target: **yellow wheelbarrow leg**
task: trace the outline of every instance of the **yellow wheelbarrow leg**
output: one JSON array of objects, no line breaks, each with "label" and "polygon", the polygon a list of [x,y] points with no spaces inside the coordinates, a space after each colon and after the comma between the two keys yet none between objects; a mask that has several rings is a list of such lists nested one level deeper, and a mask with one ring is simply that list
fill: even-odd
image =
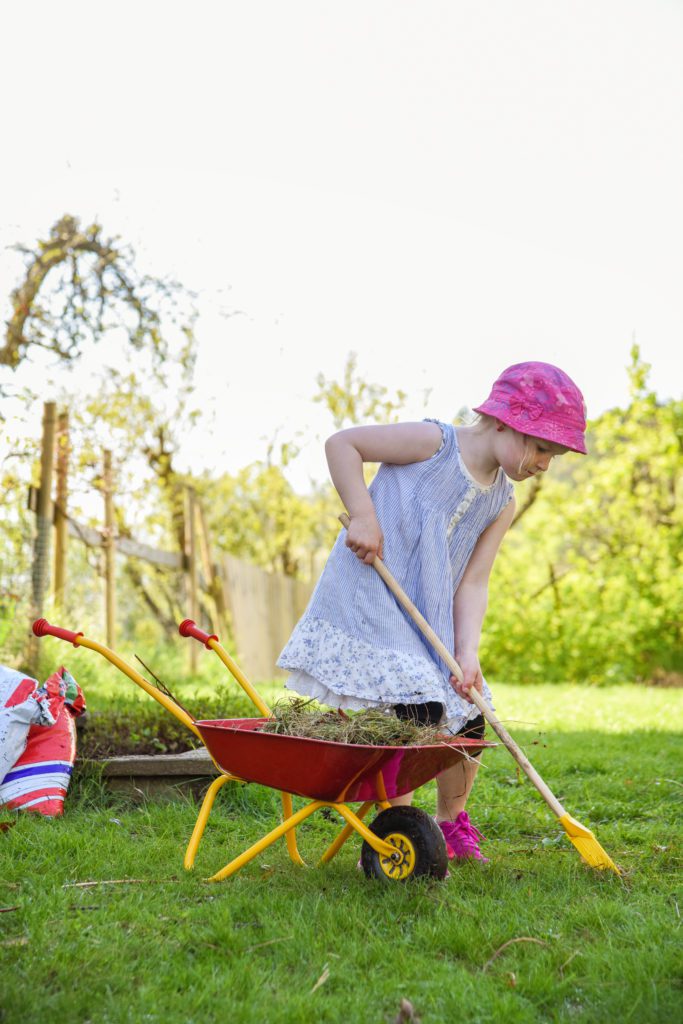
[{"label": "yellow wheelbarrow leg", "polygon": [[206,793],[186,851],[183,864],[186,870],[190,870],[194,867],[194,863],[198,847],[204,832],[209,815],[219,789],[228,781],[241,781],[227,774],[222,774],[213,780]]},{"label": "yellow wheelbarrow leg", "polygon": [[373,832],[361,821],[359,815],[355,814],[346,804],[330,804],[347,822],[375,851],[387,857],[393,857],[396,853],[396,847],[382,839]]},{"label": "yellow wheelbarrow leg", "polygon": [[378,852],[387,857],[394,857],[397,853],[396,847],[378,837],[365,826],[358,815],[345,805],[319,801],[314,801],[296,812],[264,837],[207,880],[212,881],[221,881],[235,873],[281,837],[294,829],[315,811],[326,806],[333,808],[345,819],[350,827],[356,831]]},{"label": "yellow wheelbarrow leg", "polygon": [[[355,823],[351,822],[347,822],[343,829],[321,857],[319,863],[321,865],[327,863],[333,859],[354,831],[357,831]],[[361,820],[364,818],[370,808],[374,806],[380,806],[383,810],[392,806],[388,801],[368,801],[361,806],[356,813],[357,818]]]},{"label": "yellow wheelbarrow leg", "polygon": [[[343,845],[355,830],[353,824],[347,823],[337,837],[327,849],[320,859],[319,864],[324,864],[329,862],[339,851]],[[359,819],[362,819],[373,805],[371,801],[363,804],[356,813]]]},{"label": "yellow wheelbarrow leg", "polygon": [[328,806],[322,801],[313,801],[289,817],[269,833],[243,853],[230,862],[222,869],[207,880],[212,881],[220,881],[232,875],[280,838],[294,829],[303,821],[322,806]]},{"label": "yellow wheelbarrow leg", "polygon": [[[306,866],[304,861],[299,852],[297,847],[295,831],[293,829],[285,833],[285,838],[288,851],[291,860],[300,866]],[[281,797],[284,817],[286,821],[293,816],[293,807],[292,798],[290,794],[282,792]]]},{"label": "yellow wheelbarrow leg", "polygon": [[[183,864],[186,870],[193,870],[197,851],[205,830],[208,819],[218,792],[226,782],[233,781],[244,785],[244,780],[224,772],[212,782],[206,793],[186,851]],[[294,834],[293,830],[286,833],[287,844],[290,858],[295,862],[305,867],[305,863],[299,854],[295,843],[290,845],[290,839]],[[282,794],[283,809],[285,820],[291,819],[293,812],[291,796],[287,794]]]}]

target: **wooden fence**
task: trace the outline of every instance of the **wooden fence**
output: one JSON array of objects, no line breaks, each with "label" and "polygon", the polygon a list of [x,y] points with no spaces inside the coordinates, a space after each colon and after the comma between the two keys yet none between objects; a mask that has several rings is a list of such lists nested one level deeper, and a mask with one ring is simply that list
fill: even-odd
[{"label": "wooden fence", "polygon": [[[40,485],[29,492],[29,508],[37,515],[32,581],[32,619],[42,616],[47,594],[52,591],[54,608],[59,612],[66,586],[66,561],[67,537],[104,551],[104,604],[107,646],[116,647],[116,555],[139,559],[184,575],[184,602],[189,617],[235,645],[239,664],[247,676],[257,680],[282,675],[275,662],[308,601],[314,585],[267,571],[230,555],[214,558],[202,507],[191,488],[186,488],[184,546],[183,551],[162,551],[128,537],[116,537],[114,522],[115,484],[110,451],[103,452],[103,529],[98,529],[78,523],[68,514],[68,416],[64,413],[57,417],[55,403],[46,403],[44,409]],[[31,636],[26,657],[31,667],[37,663],[37,646]],[[199,651],[197,643],[187,645],[191,668],[195,668]],[[53,501],[53,471],[56,464],[57,474],[55,496]],[[55,543],[54,574],[51,570],[53,534]]]},{"label": "wooden fence", "polygon": [[247,675],[257,679],[266,679],[280,673],[275,667],[276,660],[298,619],[303,612],[312,591],[312,585],[279,574],[269,573],[260,568],[226,554],[219,565],[226,595],[233,636],[237,651],[237,660]]}]

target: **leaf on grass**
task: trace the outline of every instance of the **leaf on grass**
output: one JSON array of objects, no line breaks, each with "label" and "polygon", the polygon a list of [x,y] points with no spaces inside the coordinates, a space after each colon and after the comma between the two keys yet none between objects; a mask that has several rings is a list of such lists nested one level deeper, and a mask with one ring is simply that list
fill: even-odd
[{"label": "leaf on grass", "polygon": [[328,980],[330,974],[328,964],[325,964],[322,973],[313,987],[310,991],[311,995]]},{"label": "leaf on grass", "polygon": [[556,846],[562,843],[564,838],[564,833],[559,833],[555,838],[545,837],[541,840],[541,844],[545,847],[550,846]]},{"label": "leaf on grass", "polygon": [[24,936],[0,941],[0,947],[7,948],[5,947],[19,946],[23,946],[28,944],[28,938]]},{"label": "leaf on grass", "polygon": [[394,1019],[393,1024],[416,1024],[420,1024],[420,1020],[415,1011],[413,1004],[407,998],[402,998],[401,1001],[398,1014]]},{"label": "leaf on grass", "polygon": [[20,908],[19,904],[15,906],[5,907],[0,907],[0,913],[5,913],[15,911],[20,909]]},{"label": "leaf on grass", "polygon": [[523,936],[510,939],[497,949],[483,967],[481,971],[485,972],[488,968],[504,950],[513,944],[518,943],[527,942],[537,944],[541,946],[547,946],[547,943],[532,937]]},{"label": "leaf on grass", "polygon": [[4,833],[9,831],[9,829],[15,826],[17,822],[15,818],[15,820],[7,821],[0,822],[0,832]]}]

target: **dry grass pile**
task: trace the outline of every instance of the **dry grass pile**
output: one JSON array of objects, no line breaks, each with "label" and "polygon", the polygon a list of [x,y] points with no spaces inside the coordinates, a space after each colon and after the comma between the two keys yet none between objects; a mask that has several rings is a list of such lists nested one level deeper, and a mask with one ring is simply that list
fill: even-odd
[{"label": "dry grass pile", "polygon": [[392,710],[370,709],[354,712],[320,710],[311,700],[295,699],[277,702],[272,709],[273,718],[265,723],[262,731],[285,735],[312,738],[348,744],[388,746],[406,746],[432,744],[442,742],[444,737],[440,727],[423,725],[399,719]]}]

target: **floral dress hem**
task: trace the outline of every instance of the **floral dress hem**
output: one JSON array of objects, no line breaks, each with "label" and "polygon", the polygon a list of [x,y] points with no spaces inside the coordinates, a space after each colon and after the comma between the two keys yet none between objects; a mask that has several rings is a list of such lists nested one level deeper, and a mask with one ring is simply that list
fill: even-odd
[{"label": "floral dress hem", "polygon": [[[444,679],[440,669],[426,656],[421,658],[405,653],[374,647],[348,635],[325,619],[309,618],[301,620],[278,660],[278,666],[292,671],[285,684],[286,688],[326,705],[351,710],[375,707],[388,708],[398,703],[409,704],[438,701],[444,705],[443,725],[455,733],[479,713],[477,707],[463,700]],[[367,698],[367,679],[373,679],[376,698]],[[491,705],[491,692],[485,681],[484,697]]]}]

